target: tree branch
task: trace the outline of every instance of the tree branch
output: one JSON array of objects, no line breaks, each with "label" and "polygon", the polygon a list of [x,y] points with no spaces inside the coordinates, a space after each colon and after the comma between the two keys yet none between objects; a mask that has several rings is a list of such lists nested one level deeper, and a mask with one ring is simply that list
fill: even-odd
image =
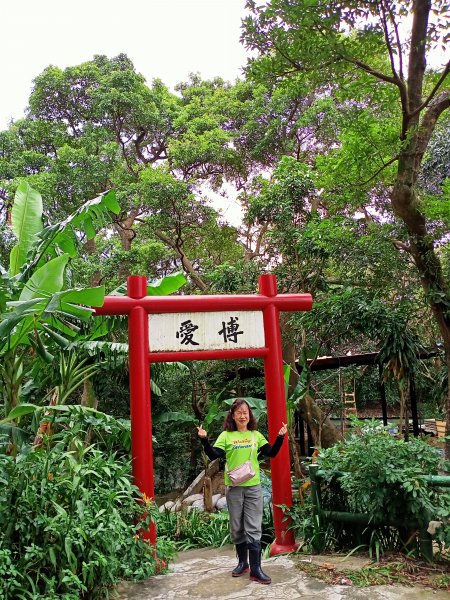
[{"label": "tree branch", "polygon": [[401,87],[402,83],[398,76],[397,77],[386,75],[363,62],[355,58],[350,57],[342,56],[343,59],[350,63],[355,65],[364,71],[378,79],[396,85],[397,87]]},{"label": "tree branch", "polygon": [[386,11],[385,5],[383,0],[381,2],[381,14],[382,12],[381,21],[384,33],[385,41],[389,56],[390,60],[391,68],[394,78],[399,78],[395,65],[394,54],[390,39],[389,38],[389,32],[387,24]]},{"label": "tree branch", "polygon": [[399,240],[393,240],[393,244],[397,249],[402,250],[410,254],[412,254],[412,250],[410,246]]},{"label": "tree branch", "polygon": [[139,134],[134,141],[134,144],[137,157],[140,159],[142,163],[147,164],[149,161],[143,154],[140,146],[142,142],[145,138],[147,131],[146,133],[145,129],[141,128]]},{"label": "tree branch", "polygon": [[302,70],[302,68],[300,64],[292,59],[273,42],[273,45],[275,49],[288,63],[292,65],[297,72]]},{"label": "tree branch", "polygon": [[399,160],[399,156],[397,155],[385,163],[367,180],[357,185],[361,187],[366,185],[376,178],[383,170],[395,162]]},{"label": "tree branch", "polygon": [[403,63],[403,59],[402,48],[398,27],[390,4],[388,4],[388,8],[395,34],[396,40],[397,49],[399,58],[399,76],[402,81],[404,81]]},{"label": "tree branch", "polygon": [[249,261],[261,255],[261,248],[265,234],[268,228],[268,223],[264,223],[258,232],[257,239],[254,252],[247,247],[246,248],[246,257]]},{"label": "tree branch", "polygon": [[450,71],[450,60],[446,65],[444,70],[441,75],[441,76],[436,84],[424,102],[418,107],[409,115],[410,117],[414,116],[423,110],[431,101],[435,95],[446,78]]},{"label": "tree branch", "polygon": [[398,76],[389,76],[373,68],[360,60],[354,58],[342,56],[342,59],[347,61],[376,78],[380,80],[397,86],[399,90],[402,107],[403,118],[401,139],[405,138],[408,125],[407,119],[408,105],[408,92],[404,81]]},{"label": "tree branch", "polygon": [[450,108],[450,90],[444,92],[432,102],[423,117],[417,135],[417,141],[414,164],[414,169],[418,172],[423,156],[436,125],[438,118],[446,109]]},{"label": "tree branch", "polygon": [[154,232],[157,237],[177,253],[181,260],[182,265],[185,271],[191,278],[194,283],[202,292],[206,292],[208,290],[208,286],[201,278],[195,270],[193,264],[187,257],[181,248],[181,244],[174,241],[161,231],[158,229]]}]

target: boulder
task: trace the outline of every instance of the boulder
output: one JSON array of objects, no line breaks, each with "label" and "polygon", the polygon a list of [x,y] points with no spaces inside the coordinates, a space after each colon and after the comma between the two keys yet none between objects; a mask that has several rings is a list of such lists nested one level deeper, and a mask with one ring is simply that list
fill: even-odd
[{"label": "boulder", "polygon": [[159,507],[159,512],[169,511],[175,504],[175,502],[173,501],[168,501]]},{"label": "boulder", "polygon": [[182,503],[186,506],[185,499],[201,491],[203,487],[205,475],[212,478],[219,470],[219,460],[217,459],[208,464],[207,470],[202,470],[200,474],[196,478],[177,500],[176,499],[175,506],[170,510],[180,511]]},{"label": "boulder", "polygon": [[227,503],[226,498],[227,497],[223,496],[222,497],[218,499],[215,505],[216,510],[220,511],[227,510]]},{"label": "boulder", "polygon": [[202,497],[201,499],[195,500],[190,506],[191,509],[195,509],[199,510],[204,511],[204,502]]},{"label": "boulder", "polygon": [[212,504],[213,508],[215,508],[218,500],[223,496],[219,493],[220,494],[214,494],[212,497]]},{"label": "boulder", "polygon": [[188,506],[199,500],[202,500],[203,502],[203,494],[197,493],[198,494],[193,494],[183,499],[182,503],[184,506]]}]

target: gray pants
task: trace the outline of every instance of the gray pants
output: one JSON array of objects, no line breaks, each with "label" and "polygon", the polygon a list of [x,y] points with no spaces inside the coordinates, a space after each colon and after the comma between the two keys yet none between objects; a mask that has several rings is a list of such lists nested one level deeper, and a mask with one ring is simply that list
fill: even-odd
[{"label": "gray pants", "polygon": [[226,496],[229,514],[231,539],[234,544],[258,542],[261,540],[262,530],[263,504],[263,498],[260,484],[255,486],[239,486],[229,487]]}]

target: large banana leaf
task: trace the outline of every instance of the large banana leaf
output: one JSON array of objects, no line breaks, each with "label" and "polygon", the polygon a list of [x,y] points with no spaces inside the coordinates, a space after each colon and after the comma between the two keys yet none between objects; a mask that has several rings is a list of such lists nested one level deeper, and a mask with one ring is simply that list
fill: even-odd
[{"label": "large banana leaf", "polygon": [[[8,302],[8,307],[14,308],[14,312],[5,315],[0,326],[0,340],[2,334],[10,335],[14,328],[15,330],[8,341],[8,348],[12,349],[19,343],[24,341],[25,336],[32,330],[37,317],[42,315],[46,310],[48,313],[55,312],[55,302],[52,294],[60,292],[64,284],[64,273],[69,257],[66,253],[44,264],[34,272],[23,288],[18,301]],[[53,308],[47,306],[53,302]]]},{"label": "large banana leaf", "polygon": [[[47,292],[51,287],[48,281],[44,281],[41,289],[33,286],[33,292],[37,297],[8,302],[7,306],[15,310],[1,315],[0,330],[0,350],[7,348],[11,350],[20,343],[28,343],[26,336],[36,328],[42,329],[51,336],[58,336],[65,343],[60,345],[68,346],[68,342],[64,337],[74,337],[79,329],[74,323],[73,319],[87,321],[92,314],[94,306],[101,306],[104,301],[104,286],[91,288],[62,290],[51,293]],[[33,277],[28,283],[32,281],[38,286],[38,279]],[[63,336],[54,331],[55,329],[61,331]],[[32,292],[27,292],[26,296]]]},{"label": "large banana leaf", "polygon": [[4,424],[22,417],[32,413],[41,408],[36,405],[32,404],[25,404],[14,407],[9,413],[6,418],[5,418],[0,421],[0,425]]},{"label": "large banana leaf", "polygon": [[9,341],[8,347],[13,349],[33,328],[37,318],[44,318],[44,321],[48,321],[50,316],[56,316],[58,320],[52,323],[65,333],[73,336],[75,328],[65,326],[64,319],[66,318],[86,321],[91,315],[93,311],[92,306],[101,306],[104,299],[104,287],[81,289],[73,289],[61,291],[64,284],[64,272],[69,258],[68,254],[64,254],[50,261],[37,269],[25,285],[17,301],[8,302],[7,306],[14,309],[14,312],[4,314],[0,327],[0,338],[10,335],[14,328],[16,329]]},{"label": "large banana leaf", "polygon": [[2,272],[0,275],[0,313],[5,311],[6,307],[6,302],[14,297],[15,297],[15,292],[17,288],[17,282],[6,272]]},{"label": "large banana leaf", "polygon": [[69,254],[62,254],[62,255],[49,261],[35,271],[24,287],[19,297],[19,301],[26,301],[34,298],[43,297],[59,292],[62,288],[64,283],[64,272],[69,259]]},{"label": "large banana leaf", "polygon": [[[160,279],[150,282],[147,286],[147,296],[162,296],[169,295],[179,290],[187,281],[183,273],[179,272],[170,274]],[[127,284],[123,283],[109,295],[122,296],[127,294]]]},{"label": "large banana leaf", "polygon": [[147,289],[147,296],[162,296],[169,295],[180,289],[186,282],[186,277],[181,273],[175,273],[166,276],[158,280],[153,281],[148,284]]},{"label": "large banana leaf", "polygon": [[83,321],[87,321],[94,311],[92,307],[103,306],[105,291],[104,286],[99,286],[90,288],[75,288],[63,291],[53,294],[52,298],[48,303],[43,315],[54,314],[58,314],[65,315],[72,318],[74,317]]},{"label": "large banana leaf", "polygon": [[109,191],[83,204],[79,209],[59,223],[45,227],[37,236],[37,243],[30,260],[22,274],[22,279],[27,280],[34,269],[50,257],[56,256],[58,251],[62,251],[71,258],[76,257],[81,233],[86,235],[89,240],[95,236],[95,229],[105,225],[109,220],[108,216],[110,212],[118,214],[120,209],[113,191]]},{"label": "large banana leaf", "polygon": [[77,349],[82,349],[91,356],[97,356],[102,353],[109,357],[113,357],[120,356],[127,357],[129,348],[127,343],[121,343],[105,341],[90,341],[73,341],[68,348],[68,350]]},{"label": "large banana leaf", "polygon": [[29,250],[36,244],[36,235],[43,229],[42,220],[42,199],[39,193],[30,187],[28,183],[24,182],[18,186],[15,196],[11,214],[12,220],[12,229],[18,241],[10,253],[10,274],[13,276],[19,273],[21,267],[25,264]]},{"label": "large banana leaf", "polygon": [[58,413],[83,414],[94,415],[100,417],[106,421],[113,421],[121,424],[120,421],[116,421],[116,419],[107,414],[90,407],[88,407],[77,405],[73,406],[69,405],[40,406],[33,404],[21,404],[14,408],[9,413],[4,419],[0,420],[0,426],[27,415],[32,414],[35,412],[49,411]]}]

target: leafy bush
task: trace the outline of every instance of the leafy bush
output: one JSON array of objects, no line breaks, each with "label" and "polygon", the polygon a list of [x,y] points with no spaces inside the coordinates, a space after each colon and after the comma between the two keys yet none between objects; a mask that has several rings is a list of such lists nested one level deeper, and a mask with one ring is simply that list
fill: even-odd
[{"label": "leafy bush", "polygon": [[[0,455],[0,597],[6,599],[50,599],[107,598],[109,588],[121,579],[140,579],[154,574],[160,568],[160,559],[166,560],[173,556],[173,546],[162,539],[155,549],[140,537],[139,530],[148,525],[154,509],[149,502],[138,503],[139,491],[132,483],[130,460],[126,455],[121,456],[110,449],[101,450],[93,444],[86,447],[80,436],[80,427],[61,429],[39,447],[24,444],[16,456]],[[69,424],[66,416],[59,420]]]},{"label": "leafy bush", "polygon": [[208,547],[220,547],[230,542],[229,525],[228,513],[205,513],[197,510],[193,510],[189,512],[177,512],[163,511],[156,519],[158,535],[164,538],[173,539],[178,551],[194,548]]},{"label": "leafy bush", "polygon": [[[450,494],[447,488],[432,486],[427,482],[427,475],[437,475],[449,467],[436,450],[420,438],[413,438],[408,442],[397,439],[375,421],[368,424],[356,421],[354,428],[346,439],[325,450],[321,450],[317,458],[318,465],[326,474],[321,487],[321,509],[366,514],[371,516],[374,525],[364,526],[333,522],[324,533],[324,545],[330,549],[347,547],[362,544],[377,552],[403,547],[413,532],[408,530],[407,523],[414,523],[426,529],[430,521],[441,521],[442,525],[437,531],[436,538],[439,543],[448,545],[450,541]],[[296,529],[300,533],[305,508],[294,505],[291,514]],[[315,534],[308,515],[303,531],[309,543]],[[379,523],[405,523],[405,528],[379,525]]]},{"label": "leafy bush", "polygon": [[294,494],[292,506],[283,505],[282,508],[285,514],[290,519],[289,528],[294,530],[296,539],[300,542],[299,551],[306,552],[311,552],[313,548],[313,543],[316,532],[311,495],[309,492],[310,485],[308,480],[302,484],[297,480],[295,480],[293,487],[301,490],[300,494]]},{"label": "leafy bush", "polygon": [[[424,524],[428,522],[443,499],[448,499],[448,494],[438,487],[431,487],[426,481],[427,475],[437,475],[444,466],[444,461],[436,450],[420,438],[413,438],[407,442],[402,439],[397,439],[375,421],[368,424],[357,422],[354,429],[346,439],[325,450],[321,450],[317,460],[320,467],[328,472],[327,481],[331,483],[335,478],[332,471],[343,472],[339,479],[339,485],[345,497],[346,511],[370,513],[375,520],[392,520],[400,519],[414,521]],[[322,498],[332,509],[333,498],[329,495]]]}]

